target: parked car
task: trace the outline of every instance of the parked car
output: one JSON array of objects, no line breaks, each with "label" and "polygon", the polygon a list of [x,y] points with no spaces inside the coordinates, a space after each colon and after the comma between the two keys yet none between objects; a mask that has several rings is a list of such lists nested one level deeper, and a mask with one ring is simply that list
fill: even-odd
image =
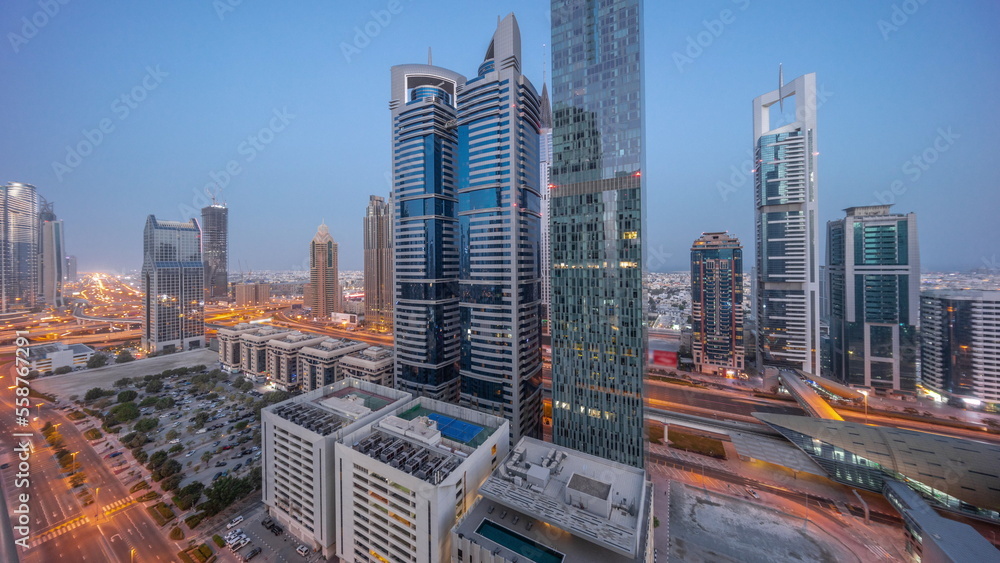
[{"label": "parked car", "polygon": [[305,557],[307,556],[309,552],[309,548],[304,545],[300,545],[296,548],[296,552],[300,554],[301,556]]}]

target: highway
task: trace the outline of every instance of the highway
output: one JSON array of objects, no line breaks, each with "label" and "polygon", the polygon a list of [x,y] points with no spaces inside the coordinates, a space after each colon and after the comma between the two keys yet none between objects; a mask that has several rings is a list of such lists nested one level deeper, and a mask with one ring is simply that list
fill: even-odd
[{"label": "highway", "polygon": [[[120,500],[130,498],[128,488],[113,474],[103,444],[100,452],[95,451],[82,434],[82,429],[66,419],[61,412],[40,399],[32,399],[31,417],[37,416],[29,430],[37,436],[32,440],[35,450],[31,457],[30,486],[16,490],[12,478],[14,465],[0,473],[9,502],[13,494],[27,490],[31,496],[30,505],[32,523],[30,549],[19,549],[22,561],[27,563],[128,561],[166,563],[174,560],[180,546],[166,537],[141,505],[135,504],[105,514],[102,509]],[[44,421],[53,421],[64,438],[66,450],[78,452],[76,460],[86,475],[90,487],[97,492],[95,503],[84,508],[69,487],[40,431]],[[14,442],[9,432],[22,428],[14,425],[14,392],[5,388],[11,383],[13,363],[8,361],[1,368],[4,392],[0,398],[0,423],[8,430],[2,455],[6,459],[9,448]],[[129,558],[134,548],[134,557]]]}]

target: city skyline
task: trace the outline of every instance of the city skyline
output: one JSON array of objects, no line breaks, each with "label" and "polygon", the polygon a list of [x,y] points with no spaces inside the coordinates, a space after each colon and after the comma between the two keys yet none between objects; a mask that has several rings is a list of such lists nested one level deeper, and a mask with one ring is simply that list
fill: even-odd
[{"label": "city skyline", "polygon": [[[387,84],[389,65],[431,45],[435,60],[449,68],[474,68],[476,55],[454,46],[476,42],[475,29],[459,29],[449,42],[436,37],[429,22],[447,18],[447,5],[387,13],[378,2],[335,10],[319,4],[290,8],[278,16],[245,5],[218,14],[211,8],[181,16],[148,6],[131,11],[66,6],[33,36],[21,29],[38,5],[25,1],[11,8],[5,27],[10,44],[0,54],[13,79],[30,87],[7,93],[14,127],[29,134],[5,141],[5,180],[33,184],[56,205],[74,236],[66,249],[78,256],[83,270],[119,271],[138,268],[142,256],[123,242],[140,235],[132,217],[150,214],[187,221],[217,193],[234,211],[231,227],[231,261],[256,269],[301,269],[306,257],[296,244],[325,215],[337,240],[352,239],[367,194],[388,194],[386,146],[390,142],[383,126],[356,128],[350,140],[315,136],[329,121],[384,123],[384,95],[332,106],[319,101],[343,96],[332,77],[342,75],[357,83]],[[651,223],[650,271],[682,271],[687,243],[700,232],[724,229],[748,239],[753,223],[744,212],[752,191],[748,168],[746,104],[755,93],[773,88],[781,61],[788,76],[816,71],[822,129],[825,193],[818,221],[835,220],[847,206],[894,203],[899,212],[947,211],[925,225],[924,266],[930,270],[996,267],[993,248],[969,248],[958,243],[969,236],[995,239],[997,226],[988,220],[988,210],[996,207],[995,171],[975,156],[997,144],[982,126],[996,110],[981,97],[998,78],[987,72],[984,89],[961,89],[962,77],[996,66],[997,39],[982,30],[993,5],[923,6],[900,23],[889,2],[854,7],[849,11],[814,6],[783,9],[740,2],[718,2],[711,5],[651,4],[646,17],[666,24],[665,32],[650,39],[650,55],[666,64],[648,80],[648,95],[659,102],[650,110],[650,154],[650,214],[672,218]],[[526,75],[538,77],[547,63],[547,6],[514,1],[503,5],[471,7],[469,17],[486,19],[513,10],[522,25]],[[825,29],[799,41],[806,56],[791,55],[780,39],[754,36],[753,26],[778,14],[794,29],[822,17]],[[163,26],[126,53],[119,42],[97,42],[90,37],[140,15]],[[262,57],[259,71],[245,66],[260,35],[303,24],[301,39]],[[191,47],[169,51],[167,36],[201,32],[219,36],[207,46],[215,49],[221,63],[200,62]],[[320,212],[296,222],[294,204],[318,191]],[[361,270],[362,244],[354,240],[342,249],[344,269]],[[962,28],[965,44],[943,44],[927,40],[948,35]],[[305,62],[278,67],[306,47],[317,52]],[[303,87],[276,91],[271,80],[298,79]],[[289,197],[272,198],[266,185],[286,183]],[[704,139],[668,135],[669,130],[705,130]],[[233,85],[248,80],[254,95],[234,97]],[[49,83],[66,77],[81,85],[71,92]],[[828,39],[848,34],[859,38],[851,47]],[[68,157],[66,146],[81,147],[86,156]],[[918,78],[929,72],[939,77],[932,84]],[[140,184],[143,198],[130,197]],[[206,131],[192,140],[191,130]]]}]

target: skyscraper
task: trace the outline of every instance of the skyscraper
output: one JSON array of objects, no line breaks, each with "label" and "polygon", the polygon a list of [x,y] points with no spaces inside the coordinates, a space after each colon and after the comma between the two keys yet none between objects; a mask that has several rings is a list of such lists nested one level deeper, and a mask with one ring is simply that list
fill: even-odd
[{"label": "skyscraper", "polygon": [[76,282],[78,277],[77,268],[77,259],[75,255],[68,255],[65,259],[65,281],[70,282]]},{"label": "skyscraper", "polygon": [[391,234],[392,217],[391,210],[383,198],[372,195],[363,221],[364,235],[364,265],[365,323],[370,328],[383,333],[392,330],[392,287],[393,283]]},{"label": "skyscraper", "polygon": [[1000,407],[1000,350],[995,344],[1000,341],[1000,291],[966,290],[933,290],[924,292],[920,295],[921,361],[921,381],[924,387],[960,404],[994,411]]},{"label": "skyscraper", "polygon": [[35,187],[29,184],[11,182],[0,187],[0,308],[4,313],[17,308],[35,307],[40,294],[39,273],[39,238],[38,217],[39,211],[38,196]]},{"label": "skyscraper", "polygon": [[395,379],[397,388],[439,400],[456,401],[459,395],[459,343],[458,251],[456,206],[457,130],[457,86],[466,82],[463,76],[449,70],[429,65],[409,64],[391,68],[391,100],[393,168],[392,199],[394,207],[393,246],[395,307],[393,312],[396,354]]},{"label": "skyscraper", "polygon": [[917,340],[916,330],[919,314],[920,270],[916,218],[914,214],[892,214],[889,205],[846,208],[846,217],[827,223],[827,272],[829,281],[831,364],[833,376],[848,384],[914,393],[916,380]]},{"label": "skyscraper", "polygon": [[64,241],[63,221],[54,219],[40,222],[41,232],[39,265],[42,296],[46,304],[53,307],[63,307],[64,303],[63,288],[65,260],[64,255],[65,250]]},{"label": "skyscraper", "polygon": [[458,187],[461,404],[509,419],[512,441],[525,436],[541,436],[541,320],[539,156],[540,99],[530,81],[521,74],[520,32],[516,18],[509,13],[498,25],[476,75],[458,89]]},{"label": "skyscraper", "polygon": [[142,345],[148,352],[173,352],[204,347],[204,268],[201,251],[201,230],[196,218],[187,223],[157,220],[154,215],[148,215],[144,231],[144,258],[141,274],[144,297],[144,315]]},{"label": "skyscraper", "polygon": [[644,462],[643,378],[646,365],[647,338],[643,289],[643,178],[644,158],[642,20],[642,0],[551,0],[553,140],[550,221],[551,251],[551,305],[553,437],[556,444],[641,468]]},{"label": "skyscraper", "polygon": [[692,350],[696,369],[701,372],[722,375],[731,375],[742,372],[744,367],[743,318],[743,290],[742,247],[738,239],[724,233],[705,233],[694,242],[691,251],[692,318],[693,332]]},{"label": "skyscraper", "polygon": [[228,210],[223,204],[213,204],[202,209],[202,224],[203,236],[202,240],[205,277],[205,288],[206,300],[214,300],[225,299],[229,297],[228,268]]},{"label": "skyscraper", "polygon": [[[756,245],[757,367],[764,365],[795,368],[811,374],[820,373],[820,347],[818,279],[819,255],[817,249],[817,201],[816,76],[812,73],[801,76],[786,85],[779,77],[779,88],[753,99],[755,169]],[[781,106],[794,96],[795,122],[776,126],[777,119],[771,120],[770,111],[775,104]]]},{"label": "skyscraper", "polygon": [[547,327],[550,318],[551,290],[551,241],[549,225],[550,191],[550,169],[552,154],[552,119],[551,104],[548,92],[547,85],[543,81],[540,105],[540,118],[541,122],[539,148],[539,187],[541,198],[541,219],[540,223],[541,239],[542,318]]},{"label": "skyscraper", "polygon": [[339,283],[338,264],[338,245],[330,234],[327,226],[324,222],[319,227],[310,244],[310,280],[306,291],[305,306],[311,309],[311,315],[315,318],[329,320],[332,313],[342,311],[342,294]]}]

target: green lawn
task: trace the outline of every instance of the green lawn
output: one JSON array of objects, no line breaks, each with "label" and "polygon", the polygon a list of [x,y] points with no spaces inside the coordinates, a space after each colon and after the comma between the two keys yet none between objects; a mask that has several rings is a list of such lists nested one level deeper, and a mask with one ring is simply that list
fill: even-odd
[{"label": "green lawn", "polygon": [[689,433],[683,432],[670,428],[668,435],[671,447],[687,451],[704,455],[718,459],[727,459],[724,447],[721,441],[716,439]]}]

